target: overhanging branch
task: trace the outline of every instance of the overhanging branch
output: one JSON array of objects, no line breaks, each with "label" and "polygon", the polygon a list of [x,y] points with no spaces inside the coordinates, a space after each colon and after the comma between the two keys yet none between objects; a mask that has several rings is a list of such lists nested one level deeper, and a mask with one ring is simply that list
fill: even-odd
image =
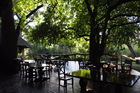
[{"label": "overhanging branch", "polygon": [[121,14],[117,15],[113,16],[115,17],[110,18],[110,20],[113,20],[119,17],[140,17],[140,15],[128,14]]},{"label": "overhanging branch", "polygon": [[37,6],[34,10],[33,10],[26,16],[26,20],[28,18],[33,14],[39,9],[44,6],[42,5]]},{"label": "overhanging branch", "polygon": [[[26,17],[26,19],[28,18],[33,14],[39,9],[44,6],[42,5],[38,5],[40,6],[36,6],[38,7],[36,8],[29,13]],[[22,16],[19,20],[19,22],[16,29],[16,30],[18,34],[21,28],[20,26],[22,22],[23,21],[24,23],[25,20],[22,20]]]},{"label": "overhanging branch", "polygon": [[112,25],[109,29],[109,30],[113,28],[123,26],[127,25],[140,23],[140,20],[136,20],[138,21],[131,22],[123,23],[116,25]]},{"label": "overhanging branch", "polygon": [[85,35],[78,35],[78,36],[83,38],[87,41],[91,40],[85,37],[90,37],[90,35],[89,35],[83,34]]},{"label": "overhanging branch", "polygon": [[[110,12],[117,8],[119,6],[125,3],[131,2],[134,1],[140,1],[138,0],[118,0],[118,2],[113,5],[110,5],[108,8]],[[100,21],[104,19],[107,15],[108,14],[104,14],[101,18],[96,21]]]}]

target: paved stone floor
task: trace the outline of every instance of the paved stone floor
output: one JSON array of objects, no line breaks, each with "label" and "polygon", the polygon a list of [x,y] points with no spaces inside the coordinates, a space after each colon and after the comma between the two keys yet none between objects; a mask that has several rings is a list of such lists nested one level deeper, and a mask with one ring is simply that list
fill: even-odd
[{"label": "paved stone floor", "polygon": [[[41,83],[30,83],[25,80],[25,79],[20,77],[19,74],[18,74],[11,76],[1,76],[0,79],[0,93],[80,93],[79,79],[78,78],[74,78],[74,85],[73,89],[71,85],[70,84],[67,88],[67,90],[63,87],[59,87],[58,82],[57,76],[56,72],[52,71],[51,76],[51,78]],[[140,80],[138,80],[138,82],[132,87],[123,87],[123,93],[140,93]],[[104,93],[106,93],[105,91],[107,90],[111,90],[108,92],[113,93],[114,93],[114,87],[112,86],[110,86],[105,89],[104,89]],[[74,64],[73,66],[77,69],[78,69]],[[95,92],[91,92],[89,93],[93,93]],[[69,69],[68,67],[67,69]]]}]

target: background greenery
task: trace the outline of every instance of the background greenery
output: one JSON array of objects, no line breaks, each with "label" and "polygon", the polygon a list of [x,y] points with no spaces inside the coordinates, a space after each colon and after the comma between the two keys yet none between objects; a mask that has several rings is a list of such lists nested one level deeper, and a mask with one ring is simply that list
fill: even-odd
[{"label": "background greenery", "polygon": [[[27,40],[28,40],[33,47],[27,54],[30,58],[32,55],[43,53],[56,54],[60,53],[61,54],[82,53],[89,53],[89,40],[90,28],[91,28],[89,24],[90,23],[90,19],[84,0],[33,0],[35,1],[27,0],[14,0],[13,4],[14,4],[15,19],[17,26],[19,21],[21,21],[21,25],[22,31],[21,35]],[[139,47],[139,42],[135,42],[133,41],[138,41],[140,40],[136,38],[137,31],[139,31],[139,25],[137,24],[131,24],[121,27],[113,28],[111,32],[110,33],[108,41],[107,39],[107,44],[106,51],[110,52],[114,52],[119,55],[121,54],[125,54],[129,56],[132,56],[128,48],[123,44],[127,43],[131,43],[137,55],[140,56]],[[136,11],[139,7],[139,3],[135,2],[129,2],[120,6],[113,11],[111,12],[110,16],[116,17],[115,18],[115,20],[111,20],[109,23],[109,27],[113,25],[118,25],[123,22],[131,21],[137,18],[137,15],[140,13]],[[99,10],[98,11],[99,16],[98,14],[99,19],[106,13],[107,9],[105,6],[98,6]],[[135,13],[136,15],[131,16],[133,17],[122,17],[124,16],[118,17],[114,15],[122,14],[126,11],[126,14],[130,14]],[[28,14],[42,4],[42,7],[37,10],[33,15],[28,18],[27,17]],[[92,4],[91,0],[88,0],[91,5],[91,9],[94,10],[94,4]],[[117,1],[113,0],[114,1],[110,1],[110,4],[115,4],[118,0]],[[101,1],[101,5],[105,3],[107,1],[105,0]],[[102,26],[98,28],[102,30]],[[100,21],[104,23],[104,20]]]}]

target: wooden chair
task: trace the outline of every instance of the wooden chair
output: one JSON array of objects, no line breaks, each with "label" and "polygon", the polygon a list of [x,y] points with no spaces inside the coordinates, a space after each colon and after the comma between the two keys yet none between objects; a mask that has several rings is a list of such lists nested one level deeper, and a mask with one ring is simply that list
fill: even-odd
[{"label": "wooden chair", "polygon": [[21,58],[20,62],[19,60],[20,66],[20,76],[24,76],[24,60]]},{"label": "wooden chair", "polygon": [[26,78],[28,74],[29,64],[28,62],[23,62],[23,60],[20,64],[20,76],[24,78]]},{"label": "wooden chair", "polygon": [[79,64],[79,69],[81,69],[85,68],[85,64],[83,58],[77,58],[77,60]]},{"label": "wooden chair", "polygon": [[26,72],[28,80],[32,82],[32,81],[36,80],[37,76],[37,71],[35,67],[29,67],[27,70],[27,74]]},{"label": "wooden chair", "polygon": [[[62,63],[62,59],[60,62],[62,64],[59,64],[58,69],[58,74],[59,86],[66,87],[68,86],[66,85],[72,85],[73,88],[73,84],[74,80],[73,77],[70,77],[66,76],[65,72],[66,74],[65,69],[65,63],[64,59]],[[62,80],[63,84],[61,82]]]},{"label": "wooden chair", "polygon": [[109,64],[110,62],[109,67],[110,67],[112,72],[116,71],[117,73],[118,69],[118,59],[119,61],[118,57],[112,57],[111,56],[110,60]]},{"label": "wooden chair", "polygon": [[88,59],[89,55],[87,54],[79,54],[79,58],[77,58],[77,60],[79,64],[79,69],[86,69],[87,67],[88,61],[89,63],[89,57]]},{"label": "wooden chair", "polygon": [[43,69],[44,73],[44,77],[50,79],[50,77],[52,69],[52,64],[50,59],[44,59],[45,61],[45,65],[46,65]]},{"label": "wooden chair", "polygon": [[30,64],[28,62],[24,62],[22,65],[22,72],[23,78],[25,78],[27,80],[31,81],[35,80],[37,76],[37,72],[35,68],[34,67],[30,67]]},{"label": "wooden chair", "polygon": [[132,60],[128,59],[125,59],[123,63],[122,61],[122,72],[125,73],[130,73],[132,69]]}]

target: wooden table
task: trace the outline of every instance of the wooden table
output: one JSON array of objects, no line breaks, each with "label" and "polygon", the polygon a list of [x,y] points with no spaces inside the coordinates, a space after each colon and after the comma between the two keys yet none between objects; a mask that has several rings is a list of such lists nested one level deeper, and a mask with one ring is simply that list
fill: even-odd
[{"label": "wooden table", "polygon": [[[110,73],[108,72],[104,73],[100,71],[99,71],[100,73],[95,72],[94,70],[86,69],[82,69],[75,71],[74,71],[66,74],[69,76],[76,77],[76,78],[80,78],[79,85],[80,83],[82,93],[86,93],[86,89],[87,83],[88,80],[92,80],[93,82],[97,82],[101,84],[99,85],[106,84],[110,84],[115,85],[115,92],[117,93],[121,93],[122,91],[122,86],[132,87],[137,82],[140,77],[140,76],[128,74],[120,73],[119,74],[115,73]],[[100,90],[102,90],[101,88]]]}]

